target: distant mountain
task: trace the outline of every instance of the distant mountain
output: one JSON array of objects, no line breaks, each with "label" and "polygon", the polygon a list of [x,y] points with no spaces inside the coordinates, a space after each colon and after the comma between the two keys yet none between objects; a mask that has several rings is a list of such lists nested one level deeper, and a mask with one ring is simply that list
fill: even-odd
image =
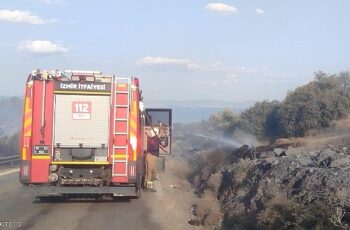
[{"label": "distant mountain", "polygon": [[2,96],[0,100],[0,136],[11,135],[19,131],[21,126],[22,120],[21,116],[23,107],[23,101],[18,97],[6,97]]},{"label": "distant mountain", "polygon": [[229,102],[216,100],[188,100],[184,101],[172,100],[145,100],[145,104],[146,108],[172,108],[173,112],[173,122],[187,123],[191,122],[195,122],[207,119],[209,118],[211,114],[221,111],[225,108],[227,108],[239,113],[243,111],[254,104],[256,102],[250,101],[237,103],[233,102]]},{"label": "distant mountain", "polygon": [[216,100],[207,99],[205,100],[181,100],[183,101],[177,100],[145,100],[145,102],[146,106],[151,107],[149,106],[160,107],[172,106],[183,107],[188,107],[215,108],[233,108],[235,111],[240,112],[247,108],[251,106],[255,103],[254,101],[236,102],[232,102]]},{"label": "distant mountain", "polygon": [[[228,102],[216,100],[190,100],[186,101],[168,100],[153,100],[151,101],[145,101],[145,106],[149,108],[172,108],[173,112],[173,122],[186,123],[201,121],[209,118],[211,114],[221,111],[225,108],[227,108],[239,113],[246,109],[255,103],[251,101],[239,103],[232,102]],[[13,134],[19,130],[22,122],[22,117],[23,101],[18,97],[10,97],[0,96],[0,137]]]}]

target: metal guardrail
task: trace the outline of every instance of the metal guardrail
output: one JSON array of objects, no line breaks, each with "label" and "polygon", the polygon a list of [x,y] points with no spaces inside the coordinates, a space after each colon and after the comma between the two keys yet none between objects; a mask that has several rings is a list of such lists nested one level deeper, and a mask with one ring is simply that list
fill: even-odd
[{"label": "metal guardrail", "polygon": [[20,156],[18,155],[10,155],[12,156],[1,157],[0,160],[0,168],[3,165],[10,165],[11,167],[15,165],[13,164],[19,161],[20,161]]}]

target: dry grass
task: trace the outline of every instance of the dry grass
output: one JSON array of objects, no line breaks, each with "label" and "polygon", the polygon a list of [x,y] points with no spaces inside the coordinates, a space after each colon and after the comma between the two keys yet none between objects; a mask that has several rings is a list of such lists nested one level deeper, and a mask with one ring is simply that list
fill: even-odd
[{"label": "dry grass", "polygon": [[267,205],[264,210],[263,210],[257,215],[257,219],[261,228],[268,229],[285,229],[295,227],[295,223],[297,222],[298,211],[297,211],[299,207],[294,203],[290,201],[287,197],[281,195],[277,195],[271,199],[268,203],[264,203]]},{"label": "dry grass", "polygon": [[304,146],[308,149],[323,148],[330,144],[335,145],[342,146],[346,146],[350,147],[350,115],[348,117],[338,121],[334,122],[332,126],[328,128],[325,128],[314,130],[309,131],[308,135],[304,137],[298,138],[282,138],[275,141],[276,145],[291,144],[298,146]]},{"label": "dry grass", "polygon": [[211,188],[211,191],[215,194],[217,194],[220,186],[221,184],[222,177],[221,173],[217,172],[217,173],[211,175],[207,183],[209,184],[207,185],[210,190]]},{"label": "dry grass", "polygon": [[253,164],[251,160],[247,159],[243,160],[244,159],[241,159],[237,162],[236,167],[234,170],[233,179],[236,183],[236,184],[240,184],[244,180],[246,179],[249,172],[249,170]]},{"label": "dry grass", "polygon": [[199,219],[200,217],[203,226],[214,228],[216,226],[220,226],[220,223],[222,218],[222,214],[220,210],[220,205],[214,194],[208,191],[206,191],[203,195],[201,200],[195,204],[195,208],[194,213]]}]

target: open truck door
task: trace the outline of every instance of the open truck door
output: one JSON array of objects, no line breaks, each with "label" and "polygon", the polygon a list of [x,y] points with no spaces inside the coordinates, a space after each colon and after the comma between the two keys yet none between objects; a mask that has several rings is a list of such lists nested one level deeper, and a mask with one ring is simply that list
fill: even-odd
[{"label": "open truck door", "polygon": [[[149,136],[151,132],[161,133],[160,137],[161,143],[159,150],[160,150],[160,156],[170,155],[171,153],[172,137],[171,131],[172,123],[172,110],[170,109],[158,108],[147,108],[149,109],[145,109],[146,116],[145,123],[145,130],[148,134]],[[148,146],[146,142],[144,146]],[[144,139],[147,140],[147,138]]]}]

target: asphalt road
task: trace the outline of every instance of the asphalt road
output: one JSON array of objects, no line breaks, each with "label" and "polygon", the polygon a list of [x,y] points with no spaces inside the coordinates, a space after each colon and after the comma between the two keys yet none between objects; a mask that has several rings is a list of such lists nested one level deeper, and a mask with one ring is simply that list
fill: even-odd
[{"label": "asphalt road", "polygon": [[22,186],[18,181],[18,172],[14,172],[6,175],[0,175],[0,230],[5,229],[58,229],[62,230],[75,229],[101,229],[150,229],[154,230],[161,229],[160,225],[154,222],[150,218],[151,211],[147,205],[151,202],[146,202],[146,199],[151,199],[153,195],[143,193],[140,199],[122,199],[115,201],[74,200],[70,200],[62,202],[48,202],[44,203],[34,198],[32,194],[24,193]]}]

